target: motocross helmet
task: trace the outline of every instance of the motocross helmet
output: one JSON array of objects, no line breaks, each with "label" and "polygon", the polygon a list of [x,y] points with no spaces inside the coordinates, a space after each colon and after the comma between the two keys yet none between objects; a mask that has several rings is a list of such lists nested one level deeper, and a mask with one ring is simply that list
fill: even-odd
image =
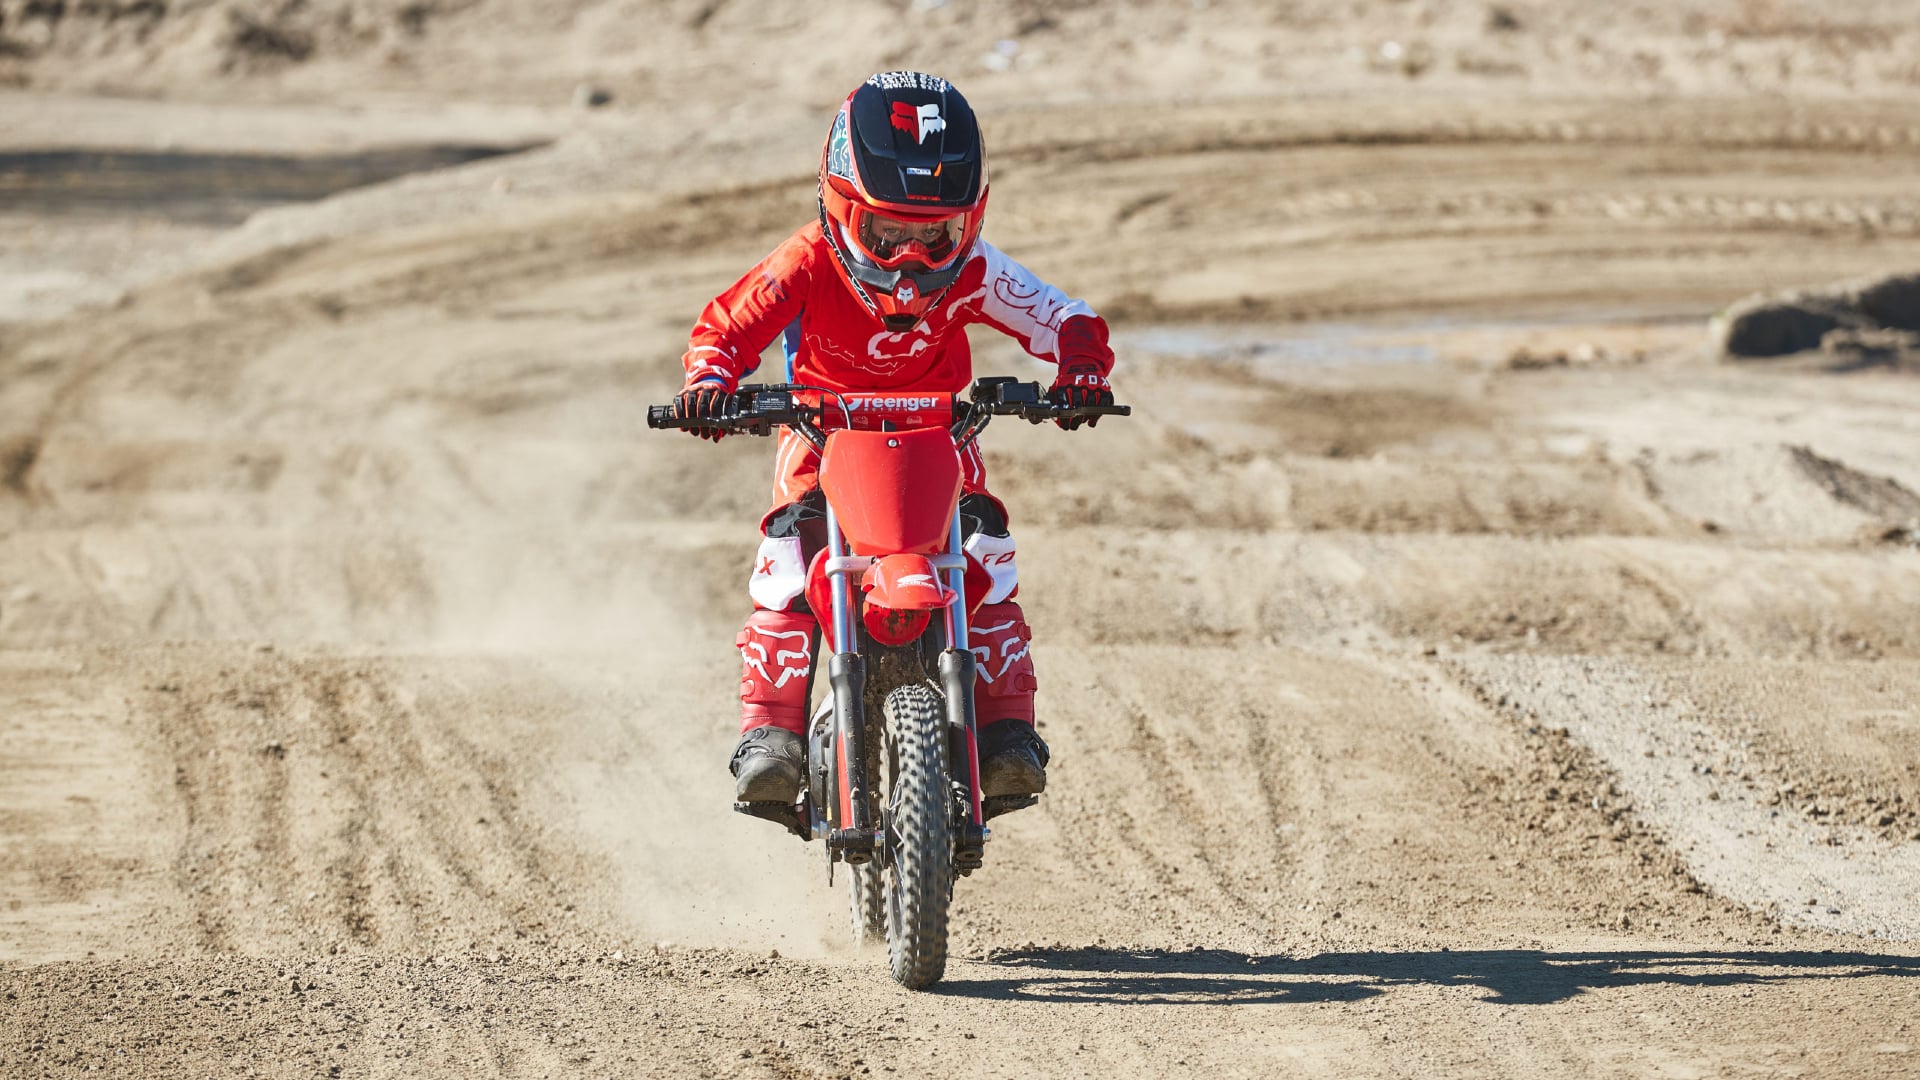
[{"label": "motocross helmet", "polygon": [[914,71],[878,73],[850,93],[835,117],[824,145],[819,180],[819,210],[825,235],[843,279],[865,307],[895,333],[911,330],[959,275],[979,235],[988,192],[983,145],[974,114],[962,95],[946,80]]}]

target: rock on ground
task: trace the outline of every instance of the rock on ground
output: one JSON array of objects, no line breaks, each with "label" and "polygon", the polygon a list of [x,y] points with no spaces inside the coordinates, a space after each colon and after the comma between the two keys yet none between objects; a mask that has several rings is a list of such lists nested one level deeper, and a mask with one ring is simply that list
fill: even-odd
[{"label": "rock on ground", "polygon": [[[1873,337],[1878,331],[1920,331],[1920,273],[1906,273],[1839,284],[1828,288],[1751,296],[1735,304],[1714,323],[1715,342],[1722,354],[1733,359],[1778,357],[1822,348],[1829,336],[1837,334],[1830,352],[1858,352],[1847,347],[1864,335],[1883,348],[1886,339]],[[1896,352],[1907,347],[1904,336],[1894,342]]]}]

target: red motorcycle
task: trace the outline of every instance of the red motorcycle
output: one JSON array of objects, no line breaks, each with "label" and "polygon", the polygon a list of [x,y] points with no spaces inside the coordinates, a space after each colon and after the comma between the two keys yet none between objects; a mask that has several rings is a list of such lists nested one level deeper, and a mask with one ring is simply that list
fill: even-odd
[{"label": "red motorcycle", "polygon": [[955,879],[983,866],[989,819],[1038,802],[1034,795],[982,799],[973,696],[976,660],[968,645],[965,559],[958,502],[962,492],[962,454],[994,416],[1015,415],[1031,421],[1130,414],[1127,405],[1061,406],[1049,402],[1040,384],[1001,377],[979,379],[968,400],[954,394],[855,395],[790,384],[740,387],[719,418],[678,419],[669,405],[649,408],[649,428],[714,428],[733,433],[768,435],[780,427],[794,432],[820,454],[819,482],[827,504],[827,546],[809,566],[806,594],[813,612],[830,612],[810,645],[816,660],[824,633],[829,689],[808,725],[806,781],[796,803],[736,803],[736,811],[780,823],[803,840],[824,840],[830,885],[836,863],[848,864],[853,927],[857,941],[887,941],[892,977],[909,988],[928,988],[945,974],[949,904]]}]

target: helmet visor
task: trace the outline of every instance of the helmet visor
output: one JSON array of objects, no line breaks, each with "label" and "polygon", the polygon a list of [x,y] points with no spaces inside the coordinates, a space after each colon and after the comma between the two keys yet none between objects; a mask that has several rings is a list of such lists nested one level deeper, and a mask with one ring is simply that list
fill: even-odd
[{"label": "helmet visor", "polygon": [[939,268],[953,259],[966,233],[967,222],[965,213],[934,219],[913,219],[899,218],[862,209],[855,213],[855,239],[864,254],[881,268],[894,269],[915,261],[930,269]]}]

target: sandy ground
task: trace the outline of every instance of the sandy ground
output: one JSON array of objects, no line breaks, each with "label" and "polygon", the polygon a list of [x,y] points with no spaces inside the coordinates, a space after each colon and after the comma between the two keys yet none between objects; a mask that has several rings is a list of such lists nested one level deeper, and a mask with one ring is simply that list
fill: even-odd
[{"label": "sandy ground", "polygon": [[[0,561],[0,1076],[1291,1075],[1920,1076],[1920,383],[1907,374],[1727,365],[1707,353],[1707,316],[1745,292],[1920,266],[1916,39],[1896,5],[1691,4],[1605,19],[1581,5],[1413,5],[1248,20],[1248,8],[912,6],[848,48],[863,71],[964,46],[994,153],[994,242],[1114,316],[1130,420],[1076,433],[995,426],[988,463],[1015,520],[1055,769],[1043,804],[997,823],[986,869],[958,887],[954,965],[936,993],[907,994],[846,941],[844,904],[814,849],[727,810],[733,649],[771,448],[646,433],[639,411],[672,391],[687,323],[703,301],[808,216],[823,110],[848,79],[824,58],[775,62],[841,13],[759,27],[742,5],[640,5],[658,40],[636,45],[610,7],[539,21],[480,4],[358,39],[314,34],[306,60],[222,67],[221,5],[181,6],[177,22],[38,31],[0,105],[0,151],[100,148],[315,154],[424,143],[548,146],[259,213],[231,229],[85,213],[33,218],[0,255]],[[1103,48],[1166,46],[1132,81],[1069,47],[1080,35]],[[516,60],[485,103],[443,69],[473,55]],[[1037,365],[983,334],[981,368],[1037,374]],[[564,106],[575,80],[614,86],[607,111]],[[1191,79],[1211,48],[1244,59],[1203,91]],[[1385,59],[1383,41],[1426,43],[1431,71]],[[755,99],[677,80],[735,70]]]}]

